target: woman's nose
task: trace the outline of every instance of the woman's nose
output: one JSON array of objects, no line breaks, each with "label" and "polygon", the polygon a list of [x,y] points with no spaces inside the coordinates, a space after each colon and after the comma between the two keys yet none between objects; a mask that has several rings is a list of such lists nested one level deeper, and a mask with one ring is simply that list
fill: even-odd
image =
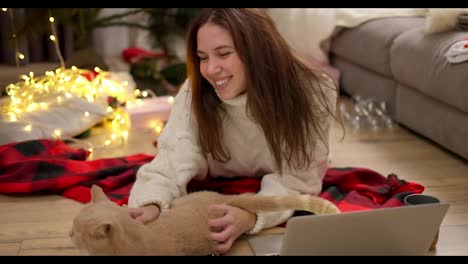
[{"label": "woman's nose", "polygon": [[212,60],[208,62],[207,74],[208,73],[210,75],[215,75],[220,73],[221,71],[221,67],[219,63],[214,60]]}]

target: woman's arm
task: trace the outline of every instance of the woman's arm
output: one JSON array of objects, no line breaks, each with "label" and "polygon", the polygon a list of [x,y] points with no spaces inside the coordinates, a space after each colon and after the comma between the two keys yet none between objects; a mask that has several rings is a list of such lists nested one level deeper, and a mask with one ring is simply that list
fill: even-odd
[{"label": "woman's arm", "polygon": [[135,182],[130,193],[129,202],[129,207],[140,207],[151,204],[157,204],[162,211],[169,208],[170,201],[176,198],[185,195],[187,183],[194,177],[199,176],[203,177],[206,176],[208,168],[206,159],[202,153],[198,141],[198,131],[195,118],[192,114],[191,107],[191,92],[188,79],[182,86],[174,101],[169,119],[162,133],[158,139],[158,151],[156,157],[149,163],[144,165],[138,170]]}]

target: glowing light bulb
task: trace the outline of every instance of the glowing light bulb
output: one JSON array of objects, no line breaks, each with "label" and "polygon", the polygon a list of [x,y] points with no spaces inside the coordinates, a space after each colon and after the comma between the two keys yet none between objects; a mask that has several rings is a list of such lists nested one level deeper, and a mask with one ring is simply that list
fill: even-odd
[{"label": "glowing light bulb", "polygon": [[60,138],[62,133],[61,130],[57,129],[54,130],[54,135],[56,138]]},{"label": "glowing light bulb", "polygon": [[158,125],[155,127],[155,131],[159,134],[162,130],[162,126],[160,125]]},{"label": "glowing light bulb", "polygon": [[174,102],[174,97],[173,96],[169,96],[168,98],[168,102],[169,104],[173,104]]}]

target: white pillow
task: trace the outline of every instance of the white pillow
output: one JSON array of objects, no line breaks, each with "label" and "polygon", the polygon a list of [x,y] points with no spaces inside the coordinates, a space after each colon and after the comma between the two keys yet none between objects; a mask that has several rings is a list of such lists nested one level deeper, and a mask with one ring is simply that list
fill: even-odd
[{"label": "white pillow", "polygon": [[[49,107],[45,110],[39,110],[22,114],[18,121],[12,122],[6,114],[0,115],[0,145],[21,141],[47,138],[49,139],[54,138],[55,129],[61,131],[61,138],[72,137],[79,135],[103,120],[106,115],[106,108],[99,104],[89,102],[85,99],[74,96],[67,98],[63,96],[64,100],[60,104],[52,102],[56,100],[56,96],[49,98]],[[27,131],[26,127],[30,128],[30,131]]]},{"label": "white pillow", "polygon": [[464,9],[460,8],[456,9],[452,8],[431,8],[428,12],[425,22],[425,34],[431,34],[449,31],[456,29],[457,23],[457,19],[460,14],[468,11],[468,9]]}]

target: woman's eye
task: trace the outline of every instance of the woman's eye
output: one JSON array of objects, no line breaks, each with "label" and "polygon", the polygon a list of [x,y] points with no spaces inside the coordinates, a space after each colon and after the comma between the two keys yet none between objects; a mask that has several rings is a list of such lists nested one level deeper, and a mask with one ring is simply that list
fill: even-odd
[{"label": "woman's eye", "polygon": [[220,56],[224,57],[232,53],[230,52],[226,52],[228,53],[221,53]]}]

